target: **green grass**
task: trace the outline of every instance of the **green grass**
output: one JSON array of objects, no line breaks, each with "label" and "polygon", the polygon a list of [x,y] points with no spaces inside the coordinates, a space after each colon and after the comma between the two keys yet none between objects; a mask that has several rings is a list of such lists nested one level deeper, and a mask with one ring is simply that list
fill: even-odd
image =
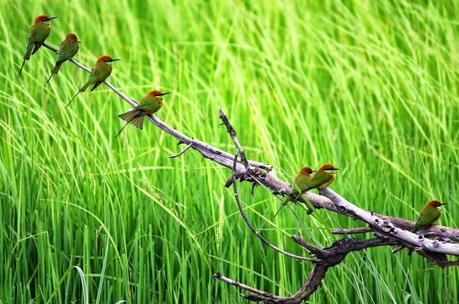
[{"label": "green grass", "polygon": [[[235,126],[249,158],[273,164],[279,176],[290,181],[300,166],[332,162],[342,170],[332,188],[365,209],[414,219],[419,208],[431,197],[448,202],[441,224],[456,226],[458,217],[459,137],[459,26],[457,1],[296,1],[88,1],[0,0],[0,66],[0,303],[83,303],[87,296],[90,303],[114,303],[123,299],[130,303],[242,303],[239,290],[214,280],[211,273],[218,271],[255,287],[282,294],[292,294],[304,280],[311,264],[295,262],[265,248],[243,224],[230,191],[222,186],[231,172],[204,159],[192,150],[176,160],[166,156],[179,151],[175,140],[148,123],[142,132],[130,126],[120,138],[114,137],[122,123],[116,116],[130,107],[104,86],[91,93],[83,93],[67,110],[64,106],[88,75],[67,62],[48,87],[44,85],[55,56],[43,48],[26,64],[21,79],[16,77],[34,15],[45,13],[56,16],[48,42],[56,46],[69,31],[77,33],[83,45],[76,59],[90,66],[98,55],[107,54],[123,60],[115,63],[110,81],[136,100],[154,87],[174,91],[157,116],[179,130],[233,153],[234,148],[218,118],[218,108],[223,108]],[[457,303],[459,276],[457,268],[439,269],[418,256],[392,255],[387,247],[349,255],[343,264],[331,270],[317,292],[311,298],[310,303]],[[248,183],[239,187],[250,217],[272,242],[301,255],[302,251],[287,237],[298,230],[309,240],[325,247],[338,238],[329,234],[328,228],[358,226],[357,222],[320,210],[309,217],[297,208],[298,220],[290,209],[271,219],[280,203],[262,188],[251,198]],[[81,267],[88,294],[83,294],[82,279],[74,266]]]}]

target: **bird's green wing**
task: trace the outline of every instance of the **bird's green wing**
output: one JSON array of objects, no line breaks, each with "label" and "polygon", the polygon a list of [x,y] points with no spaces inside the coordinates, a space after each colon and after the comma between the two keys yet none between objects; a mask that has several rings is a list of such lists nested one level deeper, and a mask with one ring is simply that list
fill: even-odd
[{"label": "bird's green wing", "polygon": [[147,96],[148,97],[143,98],[139,104],[136,108],[136,109],[144,111],[144,112],[153,114],[157,112],[161,107],[162,106],[162,102],[160,98]]},{"label": "bird's green wing", "polygon": [[440,211],[435,208],[430,210],[425,209],[423,208],[420,213],[417,221],[413,230],[414,233],[418,230],[423,229],[431,225],[437,221],[441,214]]},{"label": "bird's green wing", "polygon": [[38,35],[38,28],[37,26],[33,26],[30,28],[29,35],[29,43],[33,43],[35,42]]},{"label": "bird's green wing", "polygon": [[319,171],[315,173],[307,185],[305,191],[310,190],[316,188],[321,185],[328,181],[332,178],[332,175],[324,171]]},{"label": "bird's green wing", "polygon": [[310,183],[311,178],[309,175],[301,174],[301,173],[297,175],[294,180],[295,185],[301,190],[303,190],[307,188],[309,181]]},{"label": "bird's green wing", "polygon": [[95,82],[97,81],[102,82],[111,74],[112,68],[110,65],[104,62],[94,66],[91,77],[94,81]]},{"label": "bird's green wing", "polygon": [[58,57],[57,61],[62,61],[67,60],[71,58],[77,53],[79,48],[78,44],[76,44],[66,40],[64,40],[61,44],[60,48],[58,52]]},{"label": "bird's green wing", "polygon": [[50,30],[48,26],[46,24],[42,23],[42,24],[32,26],[30,29],[29,36],[29,44],[30,42],[32,43],[41,42],[45,40],[48,37]]}]

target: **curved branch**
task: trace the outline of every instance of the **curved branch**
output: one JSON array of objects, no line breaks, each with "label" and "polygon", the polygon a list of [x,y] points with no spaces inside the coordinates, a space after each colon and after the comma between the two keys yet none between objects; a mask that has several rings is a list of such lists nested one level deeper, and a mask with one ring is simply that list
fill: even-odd
[{"label": "curved branch", "polygon": [[176,154],[170,155],[167,157],[172,158],[176,158],[182,155],[191,148],[193,144],[193,139],[183,150]]},{"label": "curved branch", "polygon": [[265,245],[282,254],[289,257],[299,260],[313,260],[315,259],[305,256],[300,256],[286,251],[276,246],[268,241],[252,224],[245,213],[241,202],[239,196],[237,185],[236,168],[238,153],[234,156],[233,167],[233,172],[232,179],[233,191],[234,195],[237,205],[242,217],[249,228]]},{"label": "curved branch", "polygon": [[298,291],[289,297],[275,295],[271,293],[257,289],[224,276],[219,273],[215,273],[214,276],[217,279],[252,293],[244,296],[247,299],[256,302],[291,304],[301,303],[307,300],[317,289],[324,278],[329,268],[334,266],[342,262],[348,253],[375,247],[393,245],[397,243],[387,239],[375,238],[361,241],[349,238],[344,238],[333,243],[330,247],[323,249],[318,248],[313,245],[308,243],[299,236],[293,236],[294,240],[316,256],[316,261],[312,261],[314,265],[306,280]]}]

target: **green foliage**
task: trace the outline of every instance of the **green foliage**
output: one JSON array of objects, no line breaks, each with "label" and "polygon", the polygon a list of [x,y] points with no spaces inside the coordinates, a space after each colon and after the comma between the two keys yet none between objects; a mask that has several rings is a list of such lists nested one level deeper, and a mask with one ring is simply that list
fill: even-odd
[{"label": "green foliage", "polygon": [[[223,185],[230,173],[191,151],[174,160],[166,156],[179,151],[175,140],[148,123],[142,132],[129,125],[119,138],[114,137],[123,122],[116,116],[130,108],[104,85],[93,92],[82,93],[68,109],[64,105],[89,75],[66,62],[47,87],[45,83],[56,56],[42,48],[25,65],[21,78],[16,77],[27,42],[28,28],[37,14],[56,15],[48,42],[56,47],[69,31],[77,34],[82,44],[76,59],[92,67],[96,56],[109,55],[123,60],[115,64],[109,80],[129,96],[140,100],[150,88],[173,92],[157,115],[178,130],[234,153],[234,148],[218,118],[218,109],[223,107],[237,130],[249,158],[273,164],[281,178],[291,180],[302,165],[315,167],[330,161],[341,169],[332,187],[359,206],[379,212],[415,219],[419,208],[431,197],[448,203],[440,223],[457,226],[459,109],[458,88],[458,1],[388,1],[169,1],[90,1],[0,0],[0,63],[0,265],[0,303],[84,303],[113,303],[122,300],[132,303],[233,303],[241,301],[237,290],[213,279],[212,273],[217,271],[259,288],[285,295],[295,291],[303,281],[311,265],[292,261],[264,247],[243,224],[231,194]],[[405,251],[393,257],[387,249],[374,249],[348,256],[345,263],[331,270],[310,303],[457,303],[458,269],[437,269],[418,256],[408,257]],[[335,238],[327,229],[359,225],[351,220],[319,210],[308,217],[295,205],[271,219],[281,203],[261,187],[250,197],[250,184],[240,186],[251,219],[271,241],[297,254],[303,253],[287,236],[300,230],[304,237],[320,245],[329,245]],[[84,293],[81,281],[88,285]]]}]

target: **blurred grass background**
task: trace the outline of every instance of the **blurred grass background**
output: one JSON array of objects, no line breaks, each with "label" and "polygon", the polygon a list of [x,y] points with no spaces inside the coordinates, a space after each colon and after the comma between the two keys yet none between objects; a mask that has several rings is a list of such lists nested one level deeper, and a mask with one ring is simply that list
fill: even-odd
[{"label": "blurred grass background", "polygon": [[[114,137],[122,123],[116,116],[129,107],[104,85],[94,92],[81,94],[69,109],[63,106],[89,76],[67,62],[48,87],[44,84],[56,56],[42,48],[26,65],[21,78],[16,77],[27,41],[28,29],[37,14],[57,15],[48,43],[57,46],[68,32],[75,32],[83,43],[76,59],[91,67],[98,55],[120,57],[109,80],[132,98],[140,99],[150,88],[172,90],[158,116],[180,131],[233,153],[234,148],[218,118],[218,108],[224,108],[236,128],[249,158],[273,164],[279,176],[290,181],[302,165],[316,167],[328,161],[342,169],[333,188],[358,205],[375,211],[415,219],[419,208],[431,197],[448,203],[440,223],[457,227],[459,106],[458,93],[458,1],[169,1],[88,1],[0,0],[0,63],[0,265],[0,303],[79,303],[85,298],[75,265],[84,270],[90,303],[114,303],[122,299],[130,303],[242,303],[239,291],[211,278],[216,271],[261,289],[286,295],[298,290],[312,265],[292,261],[264,247],[243,224],[230,191],[222,186],[230,173],[191,151],[176,160],[166,156],[179,150],[175,140],[148,123],[142,132],[130,126],[119,139]],[[344,263],[332,269],[309,303],[458,303],[458,268],[439,269],[418,256],[392,255],[387,247],[349,255]],[[280,202],[260,187],[250,198],[250,184],[239,187],[251,219],[273,243],[299,254],[303,253],[287,236],[296,232],[319,245],[328,246],[337,238],[328,232],[330,227],[353,227],[359,223],[319,210],[309,217],[296,207],[284,210],[272,220]]]}]

